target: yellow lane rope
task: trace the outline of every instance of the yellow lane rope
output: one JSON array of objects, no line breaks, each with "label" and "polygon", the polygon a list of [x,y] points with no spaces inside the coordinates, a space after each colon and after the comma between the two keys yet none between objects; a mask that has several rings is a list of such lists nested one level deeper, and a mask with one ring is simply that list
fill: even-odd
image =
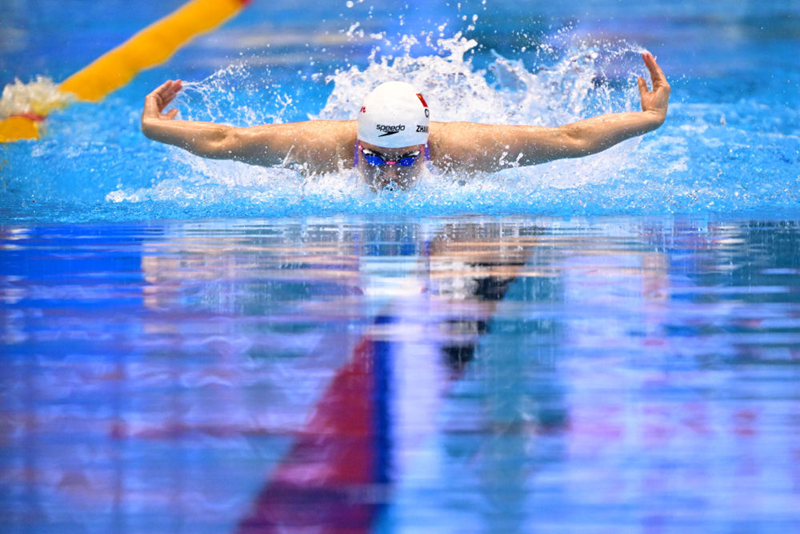
[{"label": "yellow lane rope", "polygon": [[[239,12],[251,0],[191,0],[176,11],[144,29],[119,46],[111,50],[63,82],[58,89],[62,92],[70,94],[81,100],[95,102],[102,100],[105,96],[129,83],[140,71],[157,65],[167,60],[183,45],[198,35],[214,29]],[[52,105],[47,109],[37,109],[35,113],[25,112],[0,120],[0,143],[26,139],[36,139],[40,137],[39,124],[46,114],[59,106]]]},{"label": "yellow lane rope", "polygon": [[13,116],[7,119],[0,120],[0,143],[10,142],[25,139],[40,139],[39,125],[40,119],[34,119],[24,116]]}]

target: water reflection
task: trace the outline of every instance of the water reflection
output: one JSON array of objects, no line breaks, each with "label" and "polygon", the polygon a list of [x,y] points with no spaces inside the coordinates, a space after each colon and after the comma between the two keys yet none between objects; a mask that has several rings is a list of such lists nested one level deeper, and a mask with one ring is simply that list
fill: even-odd
[{"label": "water reflection", "polygon": [[398,221],[200,222],[141,226],[12,228],[0,235],[3,368],[0,384],[0,524],[23,531],[324,532],[421,531],[527,532],[532,530],[670,532],[687,529],[786,532],[800,526],[799,354],[800,334],[798,227],[789,223],[713,223],[701,220],[508,221]]}]

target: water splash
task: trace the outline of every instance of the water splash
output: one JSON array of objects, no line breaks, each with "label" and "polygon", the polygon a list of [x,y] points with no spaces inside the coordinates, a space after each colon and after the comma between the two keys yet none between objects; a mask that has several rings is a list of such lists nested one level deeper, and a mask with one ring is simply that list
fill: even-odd
[{"label": "water splash", "polygon": [[[329,175],[304,178],[292,168],[259,168],[232,162],[202,160],[183,151],[143,142],[137,128],[139,106],[119,102],[110,115],[129,124],[121,128],[108,128],[112,121],[74,119],[83,111],[80,104],[54,117],[53,134],[29,150],[30,157],[8,157],[10,172],[35,178],[10,182],[4,202],[28,203],[38,200],[73,198],[80,208],[59,207],[59,216],[71,221],[85,217],[118,219],[133,218],[275,217],[346,214],[408,214],[428,216],[468,213],[505,214],[589,215],[797,209],[800,181],[796,172],[800,150],[800,112],[785,107],[775,114],[764,104],[753,101],[711,103],[691,102],[674,89],[669,119],[656,133],[627,141],[595,156],[511,169],[491,175],[426,175],[411,192],[372,194],[349,168]],[[368,63],[361,66],[325,66],[309,80],[300,81],[283,71],[236,63],[199,83],[189,83],[177,103],[182,118],[229,123],[241,126],[311,119],[353,119],[364,95],[381,81],[404,79],[421,88],[432,110],[432,120],[553,126],[605,113],[638,109],[636,77],[644,74],[639,45],[623,42],[597,42],[566,31],[528,42],[519,57],[509,58],[496,53],[485,59],[479,43],[460,34],[445,39],[430,35],[405,36],[389,47],[383,34]],[[433,53],[418,54],[420,48],[433,49]],[[378,53],[378,45],[393,53]],[[472,63],[479,56],[485,67]]]},{"label": "water splash", "polygon": [[[425,45],[434,44],[438,53],[414,58],[411,51],[417,40],[406,35],[401,42],[402,55],[375,57],[364,69],[354,66],[329,74],[324,81],[332,89],[321,111],[308,114],[311,119],[352,120],[363,96],[377,84],[389,80],[407,80],[423,92],[432,109],[432,120],[511,124],[554,125],[581,119],[586,115],[631,109],[636,99],[633,47],[625,45],[586,46],[567,50],[558,61],[533,71],[519,61],[496,55],[486,71],[474,67],[469,55],[479,44],[457,33],[454,37],[435,40],[428,35]],[[465,176],[440,176],[430,173],[423,177],[420,186],[404,194],[371,194],[350,169],[329,175],[304,179],[287,169],[263,169],[230,162],[208,162],[178,151],[172,156],[192,169],[191,177],[169,178],[151,188],[112,191],[106,199],[113,202],[169,201],[218,203],[238,202],[260,207],[261,214],[288,215],[307,213],[423,213],[430,214],[471,212],[496,213],[532,211],[551,206],[559,190],[608,181],[621,169],[635,165],[636,141],[631,141],[595,157],[526,168],[516,168],[493,175]],[[294,103],[293,97],[269,79],[269,72],[254,73],[243,65],[235,65],[198,84],[189,84],[180,106],[187,118],[219,121],[243,125],[284,122]],[[610,57],[630,70],[626,84],[616,90],[597,80]]]},{"label": "water splash", "polygon": [[13,84],[8,84],[4,87],[0,101],[0,120],[17,115],[27,115],[34,114],[38,116],[46,116],[51,110],[63,108],[76,100],[71,94],[60,92],[58,84],[54,83],[49,77],[38,76],[35,81],[24,83],[17,78]]}]

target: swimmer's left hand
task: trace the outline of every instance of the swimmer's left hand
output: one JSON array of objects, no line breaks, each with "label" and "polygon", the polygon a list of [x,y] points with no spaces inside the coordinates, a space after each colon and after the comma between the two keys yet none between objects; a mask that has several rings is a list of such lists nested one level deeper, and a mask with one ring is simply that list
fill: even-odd
[{"label": "swimmer's left hand", "polygon": [[663,123],[666,117],[671,88],[663,72],[656,62],[654,57],[649,53],[643,53],[642,57],[650,73],[653,87],[652,91],[648,89],[647,83],[644,78],[639,77],[637,81],[640,94],[642,111],[652,114],[659,123]]},{"label": "swimmer's left hand", "polygon": [[164,108],[169,105],[182,88],[182,80],[169,80],[146,96],[142,119],[143,122],[148,119],[173,120],[178,113],[178,109],[173,109],[165,114],[163,112]]}]

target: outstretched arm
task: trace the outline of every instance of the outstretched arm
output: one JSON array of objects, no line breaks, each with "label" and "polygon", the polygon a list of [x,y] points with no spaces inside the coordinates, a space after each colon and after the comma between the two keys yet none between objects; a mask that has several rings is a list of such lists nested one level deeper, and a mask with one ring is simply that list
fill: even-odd
[{"label": "outstretched arm", "polygon": [[575,152],[565,157],[582,156],[599,152],[629,138],[647,133],[660,127],[666,119],[670,91],[670,87],[662,71],[650,53],[641,55],[652,77],[653,91],[648,90],[646,80],[640,76],[637,80],[640,93],[642,112],[607,114],[561,127],[576,144],[571,148]]},{"label": "outstretched arm", "polygon": [[164,109],[182,89],[182,82],[169,80],[146,96],[141,123],[142,132],[150,139],[179,147],[199,156],[214,159],[232,159],[255,165],[270,166],[291,162],[307,165],[310,172],[323,172],[335,169],[339,161],[352,150],[347,141],[351,137],[355,137],[355,125],[347,121],[309,121],[298,123],[254,126],[245,128],[205,122],[174,120],[178,110],[174,109],[164,114]]},{"label": "outstretched arm", "polygon": [[670,87],[662,71],[651,54],[645,52],[643,59],[651,75],[653,88],[649,91],[646,81],[640,77],[638,83],[641,99],[642,111],[610,114],[600,116],[558,127],[502,126],[459,123],[438,125],[441,141],[438,151],[431,147],[444,164],[469,170],[495,171],[514,165],[530,165],[563,158],[573,158],[597,153],[627,139],[656,129],[665,121],[670,93]]},{"label": "outstretched arm", "polygon": [[141,122],[141,128],[144,135],[150,139],[182,148],[197,155],[210,158],[220,159],[230,157],[229,146],[231,140],[234,136],[235,129],[229,126],[193,121],[180,121],[174,120],[179,110],[173,109],[164,114],[164,110],[182,89],[182,80],[169,80],[148,94],[145,100]]}]

